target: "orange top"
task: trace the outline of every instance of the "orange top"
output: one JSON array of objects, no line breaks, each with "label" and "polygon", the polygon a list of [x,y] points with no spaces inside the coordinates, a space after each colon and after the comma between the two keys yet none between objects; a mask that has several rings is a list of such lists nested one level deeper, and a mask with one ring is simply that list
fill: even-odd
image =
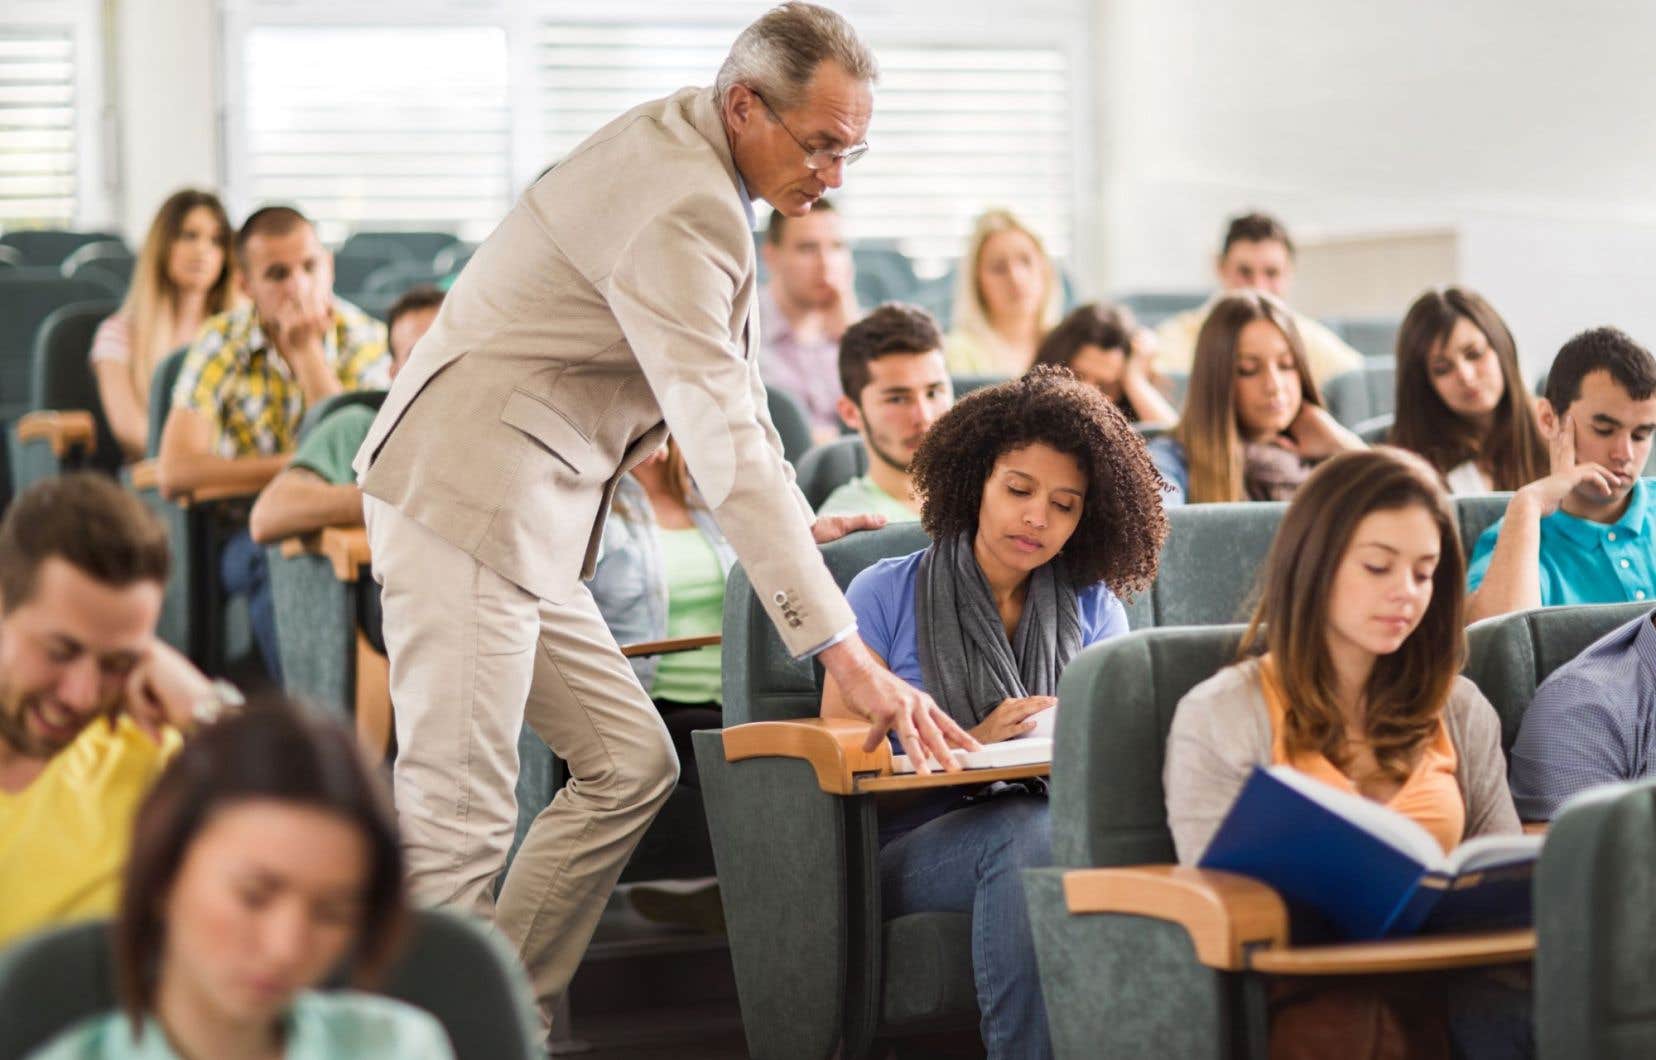
[{"label": "orange top", "polygon": [[[1440,718],[1434,737],[1425,748],[1413,772],[1384,805],[1416,822],[1429,832],[1446,853],[1457,847],[1465,832],[1465,803],[1455,774],[1458,758],[1446,726]],[[1262,690],[1269,714],[1273,737],[1272,764],[1287,764],[1309,776],[1339,790],[1361,795],[1354,783],[1322,753],[1313,751],[1288,752],[1284,738],[1285,699],[1268,662],[1261,662]]]}]

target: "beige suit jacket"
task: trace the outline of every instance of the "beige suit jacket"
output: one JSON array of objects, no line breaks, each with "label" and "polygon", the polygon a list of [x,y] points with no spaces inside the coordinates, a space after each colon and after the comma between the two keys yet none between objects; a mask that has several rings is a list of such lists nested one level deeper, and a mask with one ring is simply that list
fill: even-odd
[{"label": "beige suit jacket", "polygon": [[759,372],[755,246],[713,90],[691,88],[634,109],[599,130],[534,185],[475,253],[394,384],[354,464],[362,488],[540,598],[559,603],[593,570],[610,501],[619,478],[658,447],[669,430],[679,442],[693,478],[791,652],[802,655],[847,630],[854,619],[810,536],[811,509],[798,489],[769,416]]}]

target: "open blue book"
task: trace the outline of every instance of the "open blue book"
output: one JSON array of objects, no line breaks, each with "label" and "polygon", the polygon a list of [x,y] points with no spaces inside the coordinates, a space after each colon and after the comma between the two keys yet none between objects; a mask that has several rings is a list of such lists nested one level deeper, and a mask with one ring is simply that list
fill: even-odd
[{"label": "open blue book", "polygon": [[1339,935],[1356,940],[1429,933],[1523,927],[1532,923],[1531,879],[1543,836],[1485,836],[1465,842],[1447,855],[1423,827],[1399,813],[1359,795],[1340,791],[1286,766],[1254,769],[1200,862],[1202,868],[1232,871],[1270,884],[1292,906],[1318,913]]}]

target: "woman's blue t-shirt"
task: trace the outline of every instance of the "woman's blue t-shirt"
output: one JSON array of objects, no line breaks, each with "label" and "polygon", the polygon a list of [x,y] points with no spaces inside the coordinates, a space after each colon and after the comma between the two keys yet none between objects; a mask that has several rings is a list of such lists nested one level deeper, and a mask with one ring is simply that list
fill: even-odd
[{"label": "woman's blue t-shirt", "polygon": [[[905,556],[879,560],[858,574],[845,592],[857,620],[859,634],[869,648],[879,654],[890,670],[917,689],[926,691],[919,659],[914,600],[918,569],[924,550]],[[1129,631],[1124,606],[1102,582],[1076,591],[1084,647]]]}]

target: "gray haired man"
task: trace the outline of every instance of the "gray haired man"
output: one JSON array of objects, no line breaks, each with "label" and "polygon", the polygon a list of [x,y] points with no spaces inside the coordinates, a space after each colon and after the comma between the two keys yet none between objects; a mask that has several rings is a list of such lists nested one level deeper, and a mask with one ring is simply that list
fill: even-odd
[{"label": "gray haired man", "polygon": [[[586,586],[615,483],[673,433],[700,489],[790,651],[819,658],[870,727],[870,748],[890,731],[915,752],[976,745],[935,704],[873,661],[816,545],[883,520],[870,516],[815,519],[796,486],[768,416],[756,359],[754,198],[796,217],[844,179],[845,167],[865,152],[875,61],[840,15],[807,3],[778,6],[741,33],[711,89],[689,89],[633,109],[599,130],[532,187],[473,258],[394,386],[357,458],[376,576],[381,579],[398,743],[394,787],[417,897],[494,916],[527,965],[545,1013],[566,988],[620,870],[676,780],[676,760],[666,729],[608,632]],[[514,833],[517,733],[525,720],[569,766],[572,779],[532,824],[495,902],[492,893]]]}]

